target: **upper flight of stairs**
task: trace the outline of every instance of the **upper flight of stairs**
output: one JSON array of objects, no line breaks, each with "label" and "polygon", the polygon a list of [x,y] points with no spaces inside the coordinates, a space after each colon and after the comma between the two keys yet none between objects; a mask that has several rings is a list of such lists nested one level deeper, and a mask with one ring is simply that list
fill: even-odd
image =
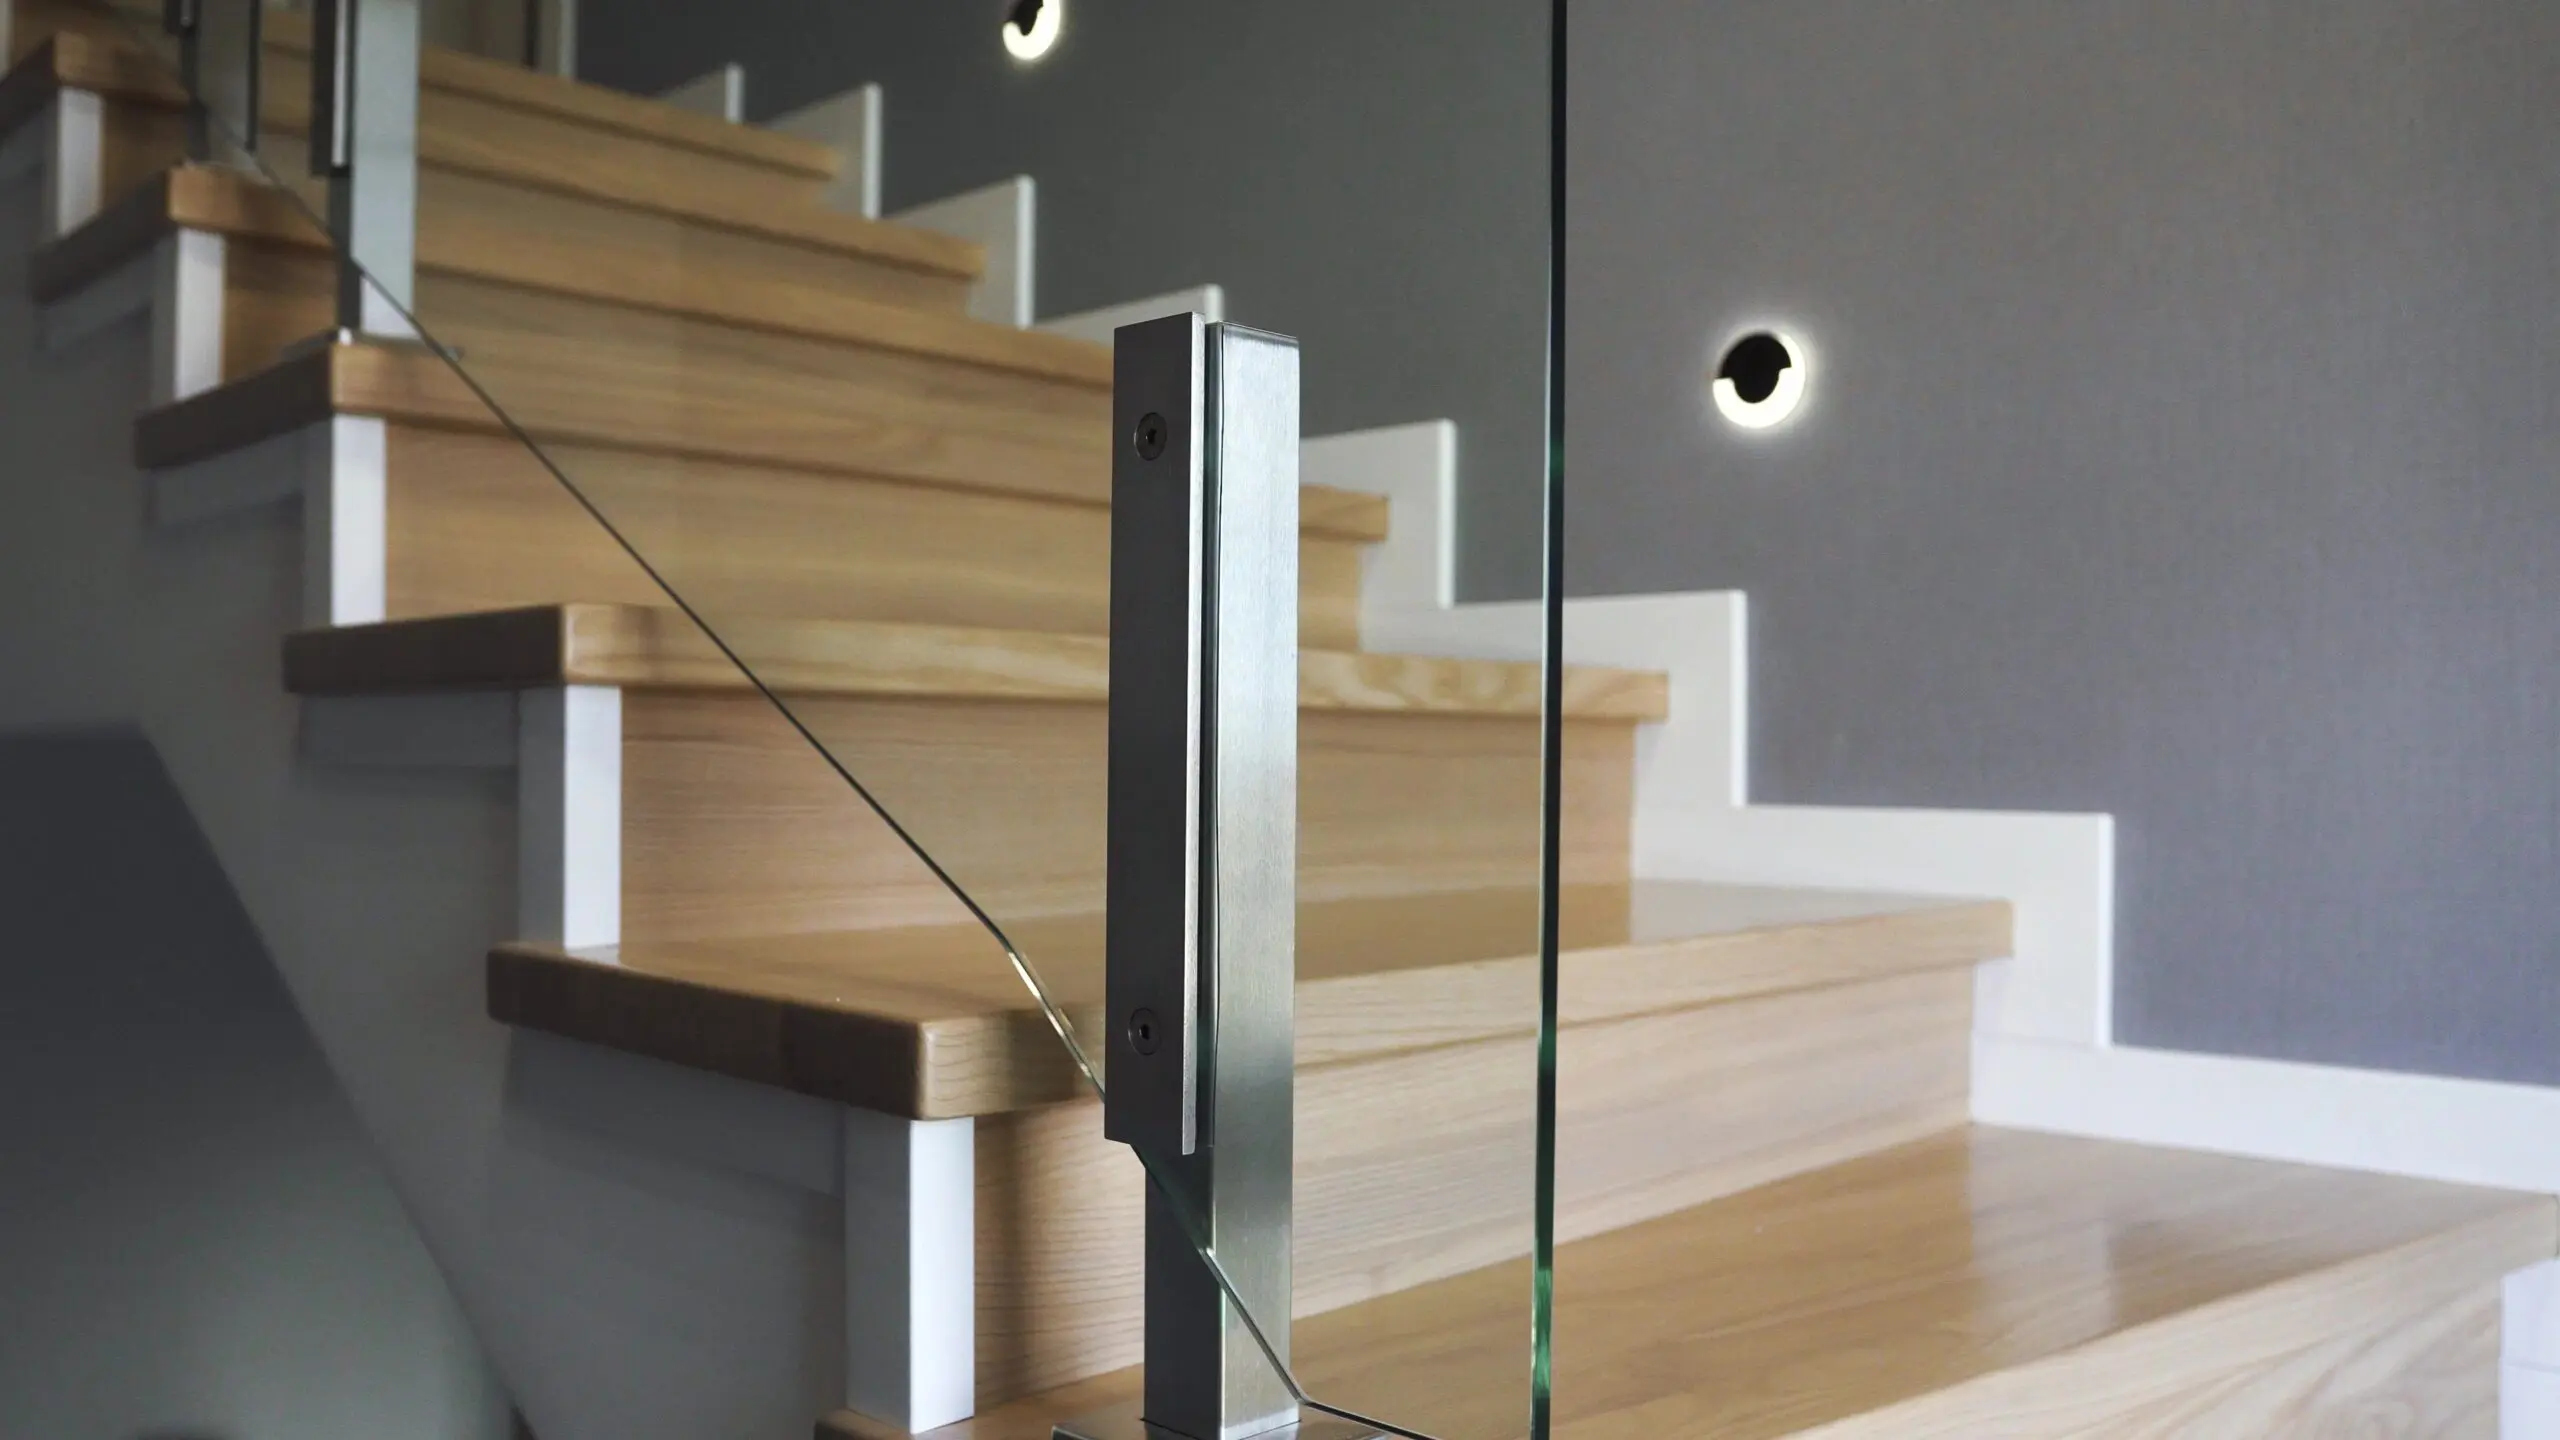
[{"label": "upper flight of stairs", "polygon": [[[413,345],[299,344],[328,327],[329,254],[301,199],[246,174],[183,162],[174,87],[101,13],[67,0],[21,0],[0,98],[0,135],[75,91],[109,114],[83,216],[29,259],[33,299],[75,305],[187,236],[221,241],[215,344],[130,419],[162,512],[218,512],[285,460],[274,443],[349,418],[380,426],[377,528],[313,503],[306,614],[260,655],[303,704],[305,765],[332,764],[331,725],[364,716],[368,765],[403,762],[375,707],[582,692],[612,697],[611,739],[610,942],[521,930],[457,960],[495,1022],[758,1088],[918,1121],[973,1120],[979,1419],[939,1434],[1029,1440],[1060,1417],[1128,1403],[1138,1338],[1142,1180],[997,945],[808,742],[823,743],[1006,928],[1080,1033],[1099,1027],[1110,362],[1106,348],[968,318],[978,246],[822,207],[839,159],[824,147],[464,56],[432,53],[425,72],[417,314],[472,375]],[[1975,968],[2010,952],[2005,902],[1650,880],[1630,864],[1640,733],[1669,714],[1663,676],[1580,666],[1566,675],[1558,1416],[1572,1437],[2314,1435],[2481,1435],[2494,1413],[2496,1278],[2560,1250],[2548,1201],[1966,1126]],[[1537,667],[1361,648],[1363,554],[1389,536],[1382,498],[1309,485],[1303,505],[1297,1358],[1314,1394],[1458,1439],[1518,1434],[1536,997]],[[270,31],[269,132],[301,132],[308,34],[280,15]],[[504,1371],[559,1369],[561,1337],[508,1330],[491,1345]],[[788,721],[650,577],[654,568],[791,712]],[[432,1237],[450,1264],[495,1267],[458,1235]],[[848,1414],[821,1432],[891,1434]]]}]

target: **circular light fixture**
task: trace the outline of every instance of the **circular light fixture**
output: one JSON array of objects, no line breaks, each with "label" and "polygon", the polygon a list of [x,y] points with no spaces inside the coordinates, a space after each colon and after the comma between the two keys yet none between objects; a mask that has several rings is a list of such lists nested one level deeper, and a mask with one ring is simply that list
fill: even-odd
[{"label": "circular light fixture", "polygon": [[1010,8],[1001,29],[1005,47],[1015,59],[1025,62],[1035,61],[1046,55],[1056,43],[1060,33],[1064,0],[1017,0]]},{"label": "circular light fixture", "polygon": [[1792,416],[1802,403],[1807,385],[1807,369],[1802,346],[1786,335],[1771,330],[1756,330],[1741,337],[1725,351],[1710,389],[1717,410],[1728,422],[1743,429],[1762,430],[1777,426]]}]

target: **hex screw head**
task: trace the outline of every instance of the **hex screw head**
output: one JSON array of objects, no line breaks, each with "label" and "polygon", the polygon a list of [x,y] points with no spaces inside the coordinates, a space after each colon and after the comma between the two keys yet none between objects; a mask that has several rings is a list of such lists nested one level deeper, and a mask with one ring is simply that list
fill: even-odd
[{"label": "hex screw head", "polygon": [[1161,457],[1168,445],[1170,436],[1168,423],[1160,413],[1151,412],[1140,419],[1132,435],[1132,444],[1138,456],[1143,460],[1151,461]]},{"label": "hex screw head", "polygon": [[1139,1056],[1153,1056],[1158,1049],[1159,1037],[1157,1018],[1151,1009],[1141,1008],[1132,1013],[1128,1023],[1128,1035],[1131,1046]]}]

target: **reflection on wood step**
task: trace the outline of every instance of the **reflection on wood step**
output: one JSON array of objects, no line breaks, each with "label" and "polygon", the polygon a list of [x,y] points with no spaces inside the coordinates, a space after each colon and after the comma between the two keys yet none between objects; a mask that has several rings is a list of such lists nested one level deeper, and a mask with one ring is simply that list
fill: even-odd
[{"label": "reflection on wood step", "polygon": [[[571,604],[298,632],[285,645],[286,688],[304,695],[369,694],[587,684],[673,690],[749,690],[749,677],[692,620],[673,608]],[[709,617],[732,653],[778,694],[1102,703],[1107,698],[1109,643],[1102,637],[843,620],[782,619],[721,614]],[[1309,650],[1300,655],[1301,703],[1306,710],[1534,717],[1541,704],[1541,667],[1530,663]],[[1667,680],[1657,673],[1574,666],[1565,675],[1566,714],[1579,719],[1658,721],[1667,716]]]},{"label": "reflection on wood step", "polygon": [[[1823,1169],[1563,1247],[1556,1260],[1555,1433],[1562,1440],[2059,1440],[2063,1437],[2280,1436],[2484,1437],[2496,1433],[2499,1277],[2560,1252],[2560,1225],[2551,1199],[2061,1137],[1972,1128]],[[1526,1433],[1525,1264],[1490,1268],[1301,1321],[1295,1336],[1296,1372],[1312,1395],[1451,1440],[1511,1440]],[[932,1433],[933,1440],[1046,1440],[1053,1420],[1131,1407],[1138,1377],[1128,1370],[1030,1398]],[[878,1440],[899,1433],[847,1415],[820,1424],[819,1436]]]},{"label": "reflection on wood step", "polygon": [[[538,946],[505,946],[490,957],[490,1009],[498,1020],[878,1110],[926,1118],[1004,1112],[1078,1097],[1081,1083],[1063,1048],[993,938],[979,926],[958,926],[627,946],[573,954]],[[1563,914],[1563,1023],[1580,1025],[1806,988],[1971,965],[2006,952],[2011,918],[2005,903],[1657,882],[1569,889]],[[1298,1062],[1315,1065],[1535,1032],[1537,892],[1521,888],[1305,903],[1299,911]],[[1102,976],[1100,916],[1078,915],[1008,923],[1008,934],[1082,1036],[1094,1035]]]}]

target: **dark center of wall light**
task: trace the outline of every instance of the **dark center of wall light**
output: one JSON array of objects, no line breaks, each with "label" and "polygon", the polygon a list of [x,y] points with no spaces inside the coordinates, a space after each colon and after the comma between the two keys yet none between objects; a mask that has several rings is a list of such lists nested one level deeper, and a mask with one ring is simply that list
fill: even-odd
[{"label": "dark center of wall light", "polygon": [[1740,337],[1724,352],[1710,386],[1716,409],[1728,422],[1745,429],[1766,429],[1779,424],[1793,415],[1803,400],[1808,375],[1802,346],[1774,330],[1755,330]]},{"label": "dark center of wall light", "polygon": [[1002,29],[1003,41],[1009,53],[1022,62],[1036,61],[1046,55],[1056,42],[1062,24],[1064,0],[1015,0],[1008,10]]}]

